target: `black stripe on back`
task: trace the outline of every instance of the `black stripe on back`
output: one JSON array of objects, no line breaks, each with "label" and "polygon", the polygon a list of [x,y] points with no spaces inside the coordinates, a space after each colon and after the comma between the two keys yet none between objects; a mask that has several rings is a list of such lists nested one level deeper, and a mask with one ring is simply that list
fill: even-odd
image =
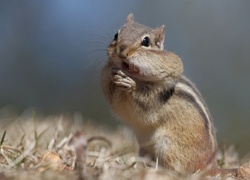
[{"label": "black stripe on back", "polygon": [[160,91],[158,98],[159,96],[159,101],[164,104],[165,103],[168,101],[173,94],[175,90],[175,86],[172,87],[168,89],[164,89],[161,93]]},{"label": "black stripe on back", "polygon": [[209,117],[212,122],[212,120],[210,114],[210,113],[207,108],[206,104],[202,96],[198,90],[192,82],[184,76],[182,76],[179,80],[178,84],[179,83],[184,84],[191,88],[196,95],[197,95],[199,99],[202,103],[203,104],[205,109],[206,109],[207,113],[207,114]]},{"label": "black stripe on back", "polygon": [[181,76],[178,82],[178,83],[185,84],[192,89],[195,93],[196,94],[197,94],[200,100],[204,103],[200,93],[192,82],[185,77],[183,76]]},{"label": "black stripe on back", "polygon": [[198,109],[200,115],[201,115],[205,122],[205,126],[208,131],[209,131],[209,126],[208,128],[209,122],[210,120],[208,119],[206,115],[203,111],[199,104],[197,103],[195,99],[192,95],[192,94],[189,93],[184,91],[178,90],[174,92],[176,93],[175,94],[179,97],[183,99],[184,99],[190,103],[197,109]]}]

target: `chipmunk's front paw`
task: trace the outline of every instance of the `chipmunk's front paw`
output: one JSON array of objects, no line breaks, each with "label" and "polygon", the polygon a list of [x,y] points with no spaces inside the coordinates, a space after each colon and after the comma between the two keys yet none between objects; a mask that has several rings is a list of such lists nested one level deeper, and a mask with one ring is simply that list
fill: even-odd
[{"label": "chipmunk's front paw", "polygon": [[111,67],[111,75],[113,83],[120,89],[125,91],[130,92],[134,90],[135,90],[136,85],[135,81],[128,76],[124,73],[118,68],[113,67],[112,69]]}]

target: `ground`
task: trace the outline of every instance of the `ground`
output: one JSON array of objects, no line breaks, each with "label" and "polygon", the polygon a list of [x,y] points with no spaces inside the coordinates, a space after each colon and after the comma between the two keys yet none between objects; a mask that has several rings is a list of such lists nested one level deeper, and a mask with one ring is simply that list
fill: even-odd
[{"label": "ground", "polygon": [[[1,116],[0,123],[0,140],[1,145],[0,160],[0,179],[72,179],[102,179],[100,180],[116,179],[202,179],[206,178],[221,179],[220,175],[213,177],[204,177],[202,171],[192,174],[169,171],[161,167],[156,163],[146,158],[139,157],[137,154],[138,150],[138,146],[132,132],[126,127],[122,125],[115,128],[106,127],[90,120],[84,119],[78,112],[72,116],[65,115],[44,117],[36,115],[33,111],[32,113],[25,113],[19,116]],[[237,153],[232,147],[226,148],[222,148],[218,153],[218,162],[221,167],[226,168],[231,168],[238,167],[247,161],[239,161]],[[247,173],[249,169],[243,169],[242,174]],[[229,175],[225,178],[231,179]]]}]

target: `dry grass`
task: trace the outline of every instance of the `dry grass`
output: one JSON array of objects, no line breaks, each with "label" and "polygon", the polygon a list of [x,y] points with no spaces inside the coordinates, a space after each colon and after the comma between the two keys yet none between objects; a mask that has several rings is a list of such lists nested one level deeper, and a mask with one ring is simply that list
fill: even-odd
[{"label": "dry grass", "polygon": [[[145,158],[138,157],[137,154],[138,147],[134,138],[129,130],[123,127],[119,127],[115,129],[109,129],[87,121],[77,114],[72,117],[67,116],[51,117],[38,117],[29,113],[21,116],[3,119],[0,120],[0,138],[1,142],[0,163],[0,179],[88,179],[205,179],[201,176],[202,172],[198,172],[194,174],[178,173],[161,168],[157,164]],[[219,153],[220,164],[225,167],[231,167],[238,166],[238,157],[234,150],[230,149],[223,150],[223,153]],[[207,179],[222,179],[218,176],[216,177],[207,177]]]}]

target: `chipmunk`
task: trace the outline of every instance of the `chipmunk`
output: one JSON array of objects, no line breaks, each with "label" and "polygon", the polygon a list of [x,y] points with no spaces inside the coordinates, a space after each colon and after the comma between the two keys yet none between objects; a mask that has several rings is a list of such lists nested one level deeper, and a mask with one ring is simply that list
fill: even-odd
[{"label": "chipmunk", "polygon": [[108,47],[108,61],[102,71],[101,77],[104,94],[113,112],[125,123],[133,129],[139,143],[141,156],[148,155],[154,160],[158,159],[159,164],[169,169],[178,170],[183,170],[193,172],[205,168],[212,163],[217,147],[216,137],[213,122],[207,107],[203,99],[193,83],[186,78],[183,74],[183,64],[180,58],[175,54],[164,50],[164,42],[165,34],[164,25],[155,29],[150,28],[134,21],[134,17],[131,13],[127,18],[125,23],[122,27],[115,35],[113,40]]}]

